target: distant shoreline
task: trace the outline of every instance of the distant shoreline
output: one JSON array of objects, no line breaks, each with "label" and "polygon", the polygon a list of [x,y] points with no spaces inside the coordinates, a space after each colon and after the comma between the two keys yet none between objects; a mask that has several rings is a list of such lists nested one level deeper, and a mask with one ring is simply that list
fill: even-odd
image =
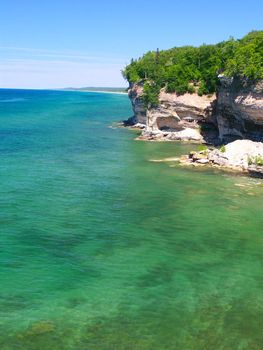
[{"label": "distant shoreline", "polygon": [[126,95],[129,93],[124,91],[119,91],[101,90],[92,90],[86,89],[88,90],[80,89],[54,88],[13,88],[15,87],[10,88],[0,87],[0,90],[11,90],[38,91],[52,91],[77,92],[89,92],[102,93],[117,94],[121,94]]},{"label": "distant shoreline", "polygon": [[127,95],[128,93],[125,88],[116,88],[100,87],[96,88],[90,87],[86,87],[88,88],[64,88],[63,91],[71,91],[86,92],[103,93],[114,94],[118,94]]},{"label": "distant shoreline", "polygon": [[117,94],[126,95],[129,93],[127,92],[121,92],[109,91],[93,90],[68,90],[66,91],[71,91],[86,92],[102,93],[111,94]]}]

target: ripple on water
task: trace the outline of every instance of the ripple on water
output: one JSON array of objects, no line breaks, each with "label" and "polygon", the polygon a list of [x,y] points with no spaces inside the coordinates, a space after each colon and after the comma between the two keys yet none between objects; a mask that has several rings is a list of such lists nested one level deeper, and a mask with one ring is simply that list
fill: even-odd
[{"label": "ripple on water", "polygon": [[[262,181],[232,176],[219,171],[185,169],[175,164],[171,168],[167,162],[148,162],[149,159],[176,158],[194,147],[177,143],[153,143],[135,142],[127,130],[107,128],[114,121],[123,119],[131,114],[129,102],[126,96],[60,92],[48,92],[8,91],[1,99],[28,98],[27,103],[6,103],[0,114],[1,121],[0,134],[6,130],[14,131],[12,137],[0,138],[1,167],[0,188],[2,202],[0,216],[1,231],[0,240],[0,346],[1,350],[87,350],[146,350],[262,349],[263,339],[261,328],[263,322],[262,265],[263,240],[262,235]],[[16,132],[22,127],[31,133]]]}]

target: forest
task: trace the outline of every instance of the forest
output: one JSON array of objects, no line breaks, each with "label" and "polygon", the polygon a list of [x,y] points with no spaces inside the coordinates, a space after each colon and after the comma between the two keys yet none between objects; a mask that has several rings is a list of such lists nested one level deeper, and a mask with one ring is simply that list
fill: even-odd
[{"label": "forest", "polygon": [[252,31],[241,39],[236,40],[232,36],[227,40],[214,45],[208,45],[204,44],[198,47],[189,46],[177,47],[167,50],[158,50],[148,52],[138,59],[132,59],[122,72],[123,76],[130,83],[134,83],[143,82],[144,90],[143,96],[145,105],[150,108],[158,105],[158,98],[160,89],[164,88],[166,92],[171,93],[176,92],[177,94],[192,93],[197,93],[201,96],[204,94],[211,94],[217,91],[219,83],[219,74],[224,74],[225,76],[245,78],[253,81],[263,79],[263,31]]}]

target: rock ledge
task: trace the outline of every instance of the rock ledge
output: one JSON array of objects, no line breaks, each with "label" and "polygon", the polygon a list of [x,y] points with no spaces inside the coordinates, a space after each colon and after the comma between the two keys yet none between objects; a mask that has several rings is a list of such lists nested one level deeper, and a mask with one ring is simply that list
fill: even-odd
[{"label": "rock ledge", "polygon": [[199,152],[190,152],[190,154],[186,156],[182,156],[180,160],[181,164],[203,165],[207,165],[214,166],[222,168],[226,168],[247,173],[251,175],[262,177],[263,175],[263,142],[254,142],[250,140],[237,140],[226,145],[221,147],[220,149],[210,148],[205,149]]}]

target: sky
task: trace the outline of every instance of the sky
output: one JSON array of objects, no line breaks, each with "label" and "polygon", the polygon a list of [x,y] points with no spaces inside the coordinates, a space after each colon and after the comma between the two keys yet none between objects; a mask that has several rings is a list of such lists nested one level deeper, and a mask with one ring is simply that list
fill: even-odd
[{"label": "sky", "polygon": [[186,1],[168,0],[157,1],[151,0],[40,0],[0,0],[0,88],[52,88],[98,86],[112,86],[116,87],[127,86],[127,82],[122,78],[121,69],[130,62],[131,58],[137,58],[150,50],[167,49],[175,46],[209,44],[225,40],[232,36],[236,38],[240,38],[252,30],[263,30],[263,0],[223,0],[219,1],[207,0],[190,0]]}]

